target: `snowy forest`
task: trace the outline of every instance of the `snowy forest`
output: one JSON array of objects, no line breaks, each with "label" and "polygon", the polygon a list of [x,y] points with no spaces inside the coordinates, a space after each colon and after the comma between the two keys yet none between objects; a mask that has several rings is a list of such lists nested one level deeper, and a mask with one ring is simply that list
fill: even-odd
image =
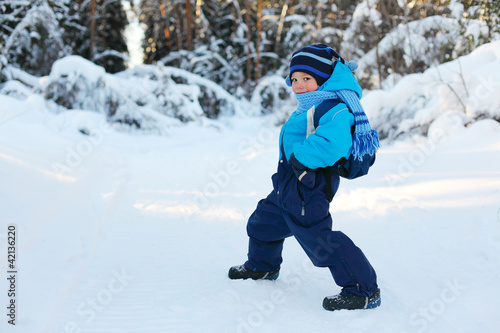
[{"label": "snowy forest", "polygon": [[[288,115],[294,103],[283,80],[287,73],[289,57],[294,50],[313,43],[325,43],[335,48],[345,59],[358,61],[359,67],[355,74],[364,89],[371,90],[393,87],[404,75],[423,72],[428,68],[457,59],[482,45],[500,38],[500,2],[491,0],[454,0],[412,1],[366,0],[350,1],[322,0],[302,1],[230,1],[96,0],[26,0],[20,1],[0,0],[0,31],[0,94],[26,96],[29,91],[35,91],[51,103],[55,113],[70,109],[84,109],[102,112],[112,124],[135,130],[162,132],[170,125],[204,118],[216,119],[221,115],[234,115],[243,107],[247,115],[276,114]],[[141,66],[131,65],[129,50],[131,43],[125,31],[133,20],[137,20],[141,33],[140,40]],[[78,68],[69,74],[63,63],[72,56],[80,57]],[[383,137],[390,136],[389,130],[378,129]]]},{"label": "snowy forest", "polygon": [[[500,325],[498,306],[500,267],[500,0],[0,0],[0,309],[0,333],[111,333],[307,333],[498,333]],[[228,270],[248,259],[247,223],[261,199],[274,192],[272,176],[280,162],[280,126],[294,115],[298,100],[285,82],[292,52],[316,42],[330,45],[346,60],[358,62],[354,73],[363,89],[360,101],[372,127],[378,131],[381,145],[368,175],[354,180],[342,179],[326,213],[334,220],[331,229],[347,234],[375,268],[382,303],[377,309],[324,311],[323,298],[342,292],[328,268],[315,266],[294,236],[285,239],[278,280],[230,280]],[[302,208],[322,200],[293,177],[292,192],[303,193]]]}]

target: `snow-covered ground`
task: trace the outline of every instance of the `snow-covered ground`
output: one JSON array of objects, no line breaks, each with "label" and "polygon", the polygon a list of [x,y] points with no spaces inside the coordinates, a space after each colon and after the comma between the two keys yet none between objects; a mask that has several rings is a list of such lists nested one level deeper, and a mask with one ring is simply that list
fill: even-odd
[{"label": "snow-covered ground", "polygon": [[[0,94],[0,304],[1,332],[314,332],[499,332],[498,300],[500,292],[500,123],[490,119],[480,120],[465,128],[457,112],[444,113],[431,123],[427,139],[385,142],[368,177],[352,181],[344,180],[331,205],[335,228],[345,232],[361,247],[377,271],[382,294],[382,306],[376,310],[328,312],[322,309],[322,297],[340,292],[327,269],[314,267],[293,237],[286,241],[281,275],[277,281],[232,281],[227,278],[228,267],[245,262],[247,249],[246,221],[258,202],[271,190],[270,177],[277,165],[279,127],[274,116],[222,118],[217,127],[195,123],[170,128],[166,136],[124,134],[110,127],[99,113],[75,110],[56,114],[49,111],[41,97],[33,93],[24,100]],[[15,297],[9,296],[8,228],[16,225]],[[10,300],[15,300],[15,327],[8,324]]]},{"label": "snow-covered ground", "polygon": [[[13,117],[0,124],[1,222],[2,275],[7,275],[6,238],[8,224],[17,224],[17,316],[14,330],[7,322],[7,282],[4,276],[0,285],[4,315],[1,326],[15,332],[436,332],[496,332],[500,324],[496,302],[500,294],[500,124],[491,120],[480,121],[468,128],[443,127],[440,138],[419,144],[401,143],[384,146],[369,177],[355,181],[344,181],[331,206],[336,228],[345,232],[363,249],[377,270],[382,291],[382,308],[371,311],[329,313],[321,308],[322,297],[339,292],[327,269],[314,268],[293,238],[286,241],[281,277],[276,281],[231,281],[226,276],[228,268],[245,260],[247,243],[245,224],[257,201],[271,190],[270,176],[276,168],[278,128],[269,125],[274,119],[228,119],[221,131],[195,126],[173,131],[170,137],[136,136],[120,133],[108,127],[100,116],[89,112],[77,111],[54,115],[36,107],[37,101],[22,103],[0,95],[0,106]],[[84,135],[78,130],[86,128],[91,135]]]}]

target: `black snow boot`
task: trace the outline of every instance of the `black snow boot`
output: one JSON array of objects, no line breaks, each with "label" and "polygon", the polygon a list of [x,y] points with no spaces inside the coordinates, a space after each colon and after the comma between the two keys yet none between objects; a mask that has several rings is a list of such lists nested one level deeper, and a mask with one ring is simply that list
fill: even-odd
[{"label": "black snow boot", "polygon": [[324,298],[323,305],[324,309],[331,311],[345,309],[349,310],[360,309],[372,309],[380,306],[381,303],[380,290],[378,287],[371,297],[366,297],[348,294],[343,294],[342,292],[338,295],[330,296]]},{"label": "black snow boot", "polygon": [[238,266],[234,266],[229,269],[228,275],[230,279],[246,279],[250,278],[254,280],[264,279],[269,280],[276,280],[279,275],[279,268],[271,272],[258,271],[254,271],[247,269],[243,264]]}]

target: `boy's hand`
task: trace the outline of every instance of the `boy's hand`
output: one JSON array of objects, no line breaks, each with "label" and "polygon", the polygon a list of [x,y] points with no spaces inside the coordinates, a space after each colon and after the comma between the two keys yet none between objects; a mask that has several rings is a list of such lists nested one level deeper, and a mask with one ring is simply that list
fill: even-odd
[{"label": "boy's hand", "polygon": [[294,172],[294,173],[300,182],[305,186],[310,189],[314,188],[316,175],[315,176],[315,171],[308,168],[301,164],[295,157],[293,153],[292,154],[289,161],[291,165]]}]

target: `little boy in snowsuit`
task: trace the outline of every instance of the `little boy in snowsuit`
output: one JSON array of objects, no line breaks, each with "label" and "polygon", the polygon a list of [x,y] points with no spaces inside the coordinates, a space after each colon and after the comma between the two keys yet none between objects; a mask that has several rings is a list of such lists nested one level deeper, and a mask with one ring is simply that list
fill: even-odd
[{"label": "little boy in snowsuit", "polygon": [[[350,129],[355,123],[355,115],[362,114],[359,126],[365,126],[368,122],[362,108],[353,114],[348,106],[358,102],[361,95],[361,88],[349,67],[352,63],[347,63],[331,48],[323,44],[316,44],[300,49],[292,55],[287,83],[292,89],[299,102],[298,108],[283,126],[280,135],[280,156],[277,173],[272,176],[273,190],[266,198],[261,200],[248,220],[247,231],[249,238],[248,260],[242,265],[231,267],[228,274],[231,279],[277,279],[282,261],[281,255],[285,238],[294,236],[316,267],[328,267],[335,281],[343,289],[339,295],[326,297],[323,302],[323,307],[328,310],[374,308],[380,306],[380,291],[377,286],[376,273],[361,250],[342,232],[332,230],[332,220],[329,210],[329,204],[339,185],[339,175],[326,171],[343,157],[348,158],[353,148],[353,136]],[[311,126],[311,118],[316,107],[327,100],[333,101],[329,110],[320,118],[317,126]]]}]

